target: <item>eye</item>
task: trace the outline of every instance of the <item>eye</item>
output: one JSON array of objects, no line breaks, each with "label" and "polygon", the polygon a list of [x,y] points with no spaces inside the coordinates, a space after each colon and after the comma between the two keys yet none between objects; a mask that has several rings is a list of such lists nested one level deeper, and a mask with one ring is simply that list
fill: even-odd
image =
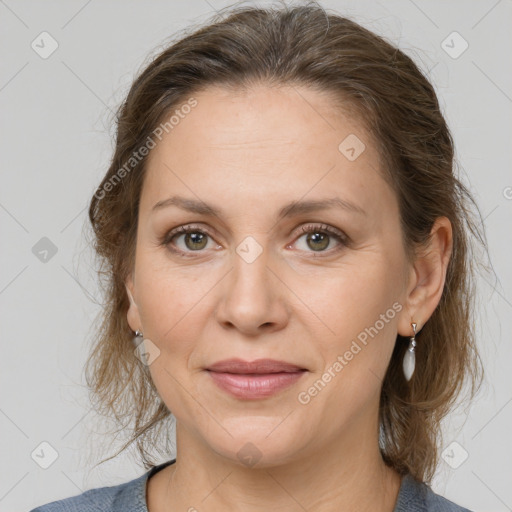
[{"label": "eye", "polygon": [[[300,228],[300,233],[304,234],[297,239],[299,240],[305,236],[305,243],[306,249],[304,250],[310,249],[314,252],[331,252],[340,250],[348,245],[348,237],[344,233],[337,229],[322,223],[321,225],[305,225]],[[338,242],[338,246],[333,249],[326,250],[331,244],[333,238]]]},{"label": "eye", "polygon": [[[189,252],[199,252],[207,247],[208,238],[212,236],[206,231],[192,225],[187,226],[181,226],[173,230],[166,235],[162,241],[162,245],[166,246],[171,251],[185,257],[190,257]],[[182,237],[184,247],[174,247],[176,244],[175,239],[178,240]]]}]

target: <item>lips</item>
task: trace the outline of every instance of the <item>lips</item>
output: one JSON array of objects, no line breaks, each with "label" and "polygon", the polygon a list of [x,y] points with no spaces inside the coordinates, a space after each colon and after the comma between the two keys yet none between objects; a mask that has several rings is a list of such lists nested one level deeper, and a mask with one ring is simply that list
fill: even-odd
[{"label": "lips", "polygon": [[247,400],[262,399],[273,395],[297,382],[307,371],[306,369],[287,362],[268,359],[261,359],[250,362],[239,359],[230,359],[215,363],[206,369],[215,384],[222,390],[239,399]]},{"label": "lips", "polygon": [[230,359],[217,362],[207,368],[207,370],[215,372],[239,374],[260,374],[285,373],[304,371],[305,369],[293,364],[282,361],[267,359],[259,359],[251,362],[240,359]]}]

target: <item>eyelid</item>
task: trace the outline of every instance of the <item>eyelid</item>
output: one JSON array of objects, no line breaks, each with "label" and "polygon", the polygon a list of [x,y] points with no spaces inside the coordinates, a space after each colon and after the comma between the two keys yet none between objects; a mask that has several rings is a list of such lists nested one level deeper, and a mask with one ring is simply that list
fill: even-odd
[{"label": "eyelid", "polygon": [[327,232],[328,234],[336,236],[340,238],[344,244],[348,244],[350,240],[348,236],[344,232],[339,229],[324,223],[311,222],[303,225],[298,228],[300,231],[300,235],[310,232],[314,231],[314,230]]}]

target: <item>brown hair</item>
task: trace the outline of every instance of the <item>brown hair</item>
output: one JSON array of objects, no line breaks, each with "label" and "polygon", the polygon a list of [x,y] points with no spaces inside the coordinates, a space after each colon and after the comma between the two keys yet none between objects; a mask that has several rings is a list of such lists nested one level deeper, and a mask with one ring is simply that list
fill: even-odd
[{"label": "brown hair", "polygon": [[135,441],[146,470],[155,465],[147,448],[163,447],[159,433],[163,427],[165,442],[169,441],[165,424],[172,415],[159,396],[148,371],[133,353],[132,332],[127,322],[128,299],[124,284],[133,267],[139,202],[147,157],[140,158],[128,169],[125,164],[145,145],[156,127],[178,107],[202,89],[214,84],[239,89],[259,82],[270,86],[303,85],[332,94],[339,106],[355,113],[378,145],[385,177],[395,189],[399,204],[404,244],[409,258],[426,242],[435,219],[444,215],[452,222],[453,248],[441,301],[417,336],[417,368],[410,382],[404,380],[401,364],[407,341],[397,342],[382,387],[380,403],[381,453],[385,462],[402,474],[410,473],[419,480],[430,482],[437,467],[442,421],[457,399],[467,378],[470,384],[469,393],[472,399],[481,384],[483,372],[474,337],[474,259],[472,239],[486,247],[485,234],[472,209],[481,214],[468,191],[455,175],[454,144],[432,85],[408,56],[379,36],[347,18],[329,13],[314,1],[300,6],[264,8],[236,6],[213,17],[206,25],[186,34],[158,54],[135,80],[117,115],[117,138],[112,163],[90,203],[89,217],[94,233],[94,247],[100,260],[99,275],[104,278],[106,301],[95,344],[86,365],[87,381],[97,412],[115,418],[120,432],[132,425],[128,441],[118,453]]}]

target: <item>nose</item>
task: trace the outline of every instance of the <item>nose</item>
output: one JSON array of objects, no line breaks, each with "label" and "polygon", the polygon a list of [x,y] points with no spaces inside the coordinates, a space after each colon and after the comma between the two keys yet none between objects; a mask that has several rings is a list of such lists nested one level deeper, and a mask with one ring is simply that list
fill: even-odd
[{"label": "nose", "polygon": [[253,260],[245,258],[244,254],[235,252],[233,256],[233,268],[224,281],[216,313],[217,320],[225,329],[236,329],[248,336],[255,336],[281,329],[287,324],[289,316],[289,309],[286,301],[287,293],[290,293],[283,281],[283,277],[279,275],[279,265],[273,264],[268,256],[268,251],[265,249]]}]

